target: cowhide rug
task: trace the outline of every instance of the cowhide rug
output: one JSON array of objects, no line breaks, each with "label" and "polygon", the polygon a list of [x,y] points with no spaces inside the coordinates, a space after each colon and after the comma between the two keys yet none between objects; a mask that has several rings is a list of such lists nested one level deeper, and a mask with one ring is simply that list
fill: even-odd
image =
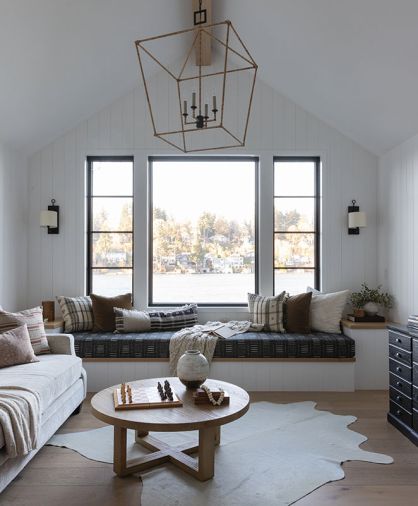
[{"label": "cowhide rug", "polygon": [[[329,412],[316,410],[314,401],[288,404],[278,404],[266,402],[252,403],[249,412],[240,419],[222,427],[221,446],[216,450],[215,465],[215,477],[207,482],[200,482],[170,464],[164,465],[141,474],[143,483],[142,506],[272,506],[290,505],[329,481],[345,478],[341,463],[352,460],[364,461],[381,464],[393,463],[392,457],[362,450],[358,446],[368,438],[347,428],[357,419],[353,416],[335,415]],[[91,460],[113,463],[113,427],[108,427],[76,433],[58,434],[52,437],[48,444],[72,449]],[[173,445],[196,440],[197,434],[193,432],[177,433],[159,433],[154,435]],[[128,431],[129,459],[144,455],[148,451],[134,444],[134,431]]]}]

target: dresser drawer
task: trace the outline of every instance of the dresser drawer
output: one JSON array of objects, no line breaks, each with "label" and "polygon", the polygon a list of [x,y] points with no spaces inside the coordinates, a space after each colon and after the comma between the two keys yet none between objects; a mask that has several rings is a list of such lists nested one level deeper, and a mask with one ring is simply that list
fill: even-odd
[{"label": "dresser drawer", "polygon": [[[412,380],[412,368],[392,359],[390,359],[389,362],[389,370],[394,374],[409,382],[413,381]],[[418,367],[417,369],[417,375],[418,373]]]},{"label": "dresser drawer", "polygon": [[412,356],[411,352],[406,351],[400,348],[396,347],[392,345],[389,345],[389,357],[394,359],[408,366],[411,366],[412,362]]},{"label": "dresser drawer", "polygon": [[410,398],[391,387],[390,390],[390,399],[398,405],[406,410],[410,413],[412,413],[412,402],[411,398]]},{"label": "dresser drawer", "polygon": [[413,377],[412,382],[413,384],[418,386],[418,364],[414,363],[413,365],[412,376]]},{"label": "dresser drawer", "polygon": [[412,389],[412,405],[417,411],[418,409],[418,386],[413,386]]},{"label": "dresser drawer", "polygon": [[418,338],[414,338],[413,340],[412,338],[412,347],[413,361],[417,363],[418,363]]},{"label": "dresser drawer", "polygon": [[413,412],[413,426],[414,430],[418,432],[418,410],[414,409]]},{"label": "dresser drawer", "polygon": [[396,389],[400,392],[409,397],[412,397],[412,388],[411,383],[408,382],[401,378],[394,375],[394,374],[390,373],[389,376],[389,380],[390,386],[395,388]]},{"label": "dresser drawer", "polygon": [[394,402],[390,400],[390,413],[407,425],[411,427],[412,427],[412,415],[405,410]]},{"label": "dresser drawer", "polygon": [[389,343],[401,348],[407,351],[411,351],[412,347],[412,340],[409,336],[390,330],[389,333]]}]

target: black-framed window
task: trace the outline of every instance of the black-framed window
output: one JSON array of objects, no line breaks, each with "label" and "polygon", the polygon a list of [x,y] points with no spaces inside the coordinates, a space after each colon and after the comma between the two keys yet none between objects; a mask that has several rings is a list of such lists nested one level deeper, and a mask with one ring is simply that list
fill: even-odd
[{"label": "black-framed window", "polygon": [[203,306],[244,306],[247,302],[247,292],[258,291],[258,264],[257,259],[258,157],[190,157],[149,157],[149,305],[169,305],[195,302]]},{"label": "black-framed window", "polygon": [[320,290],[320,157],[274,157],[274,293],[278,294],[284,290],[292,294],[305,292],[308,285]]},{"label": "black-framed window", "polygon": [[108,156],[102,157],[88,156],[87,161],[87,294],[93,293],[109,296],[133,292],[133,256],[134,251],[133,196],[133,173],[134,161],[132,156]]}]

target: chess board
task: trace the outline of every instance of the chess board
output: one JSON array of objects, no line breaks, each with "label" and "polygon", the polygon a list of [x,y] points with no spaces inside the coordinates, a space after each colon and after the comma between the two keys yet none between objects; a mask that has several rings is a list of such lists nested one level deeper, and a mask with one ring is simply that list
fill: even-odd
[{"label": "chess board", "polygon": [[115,410],[144,409],[181,407],[183,404],[174,391],[173,394],[173,401],[167,400],[162,400],[156,387],[152,387],[150,388],[132,388],[132,401],[130,404],[127,398],[125,403],[123,403],[121,392],[121,388],[116,388],[113,393],[114,397],[114,404]]}]

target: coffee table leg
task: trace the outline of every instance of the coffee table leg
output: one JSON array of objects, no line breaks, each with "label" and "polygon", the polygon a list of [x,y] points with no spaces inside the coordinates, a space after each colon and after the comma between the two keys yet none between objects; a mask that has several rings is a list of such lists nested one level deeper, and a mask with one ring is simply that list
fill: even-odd
[{"label": "coffee table leg", "polygon": [[211,479],[214,475],[214,468],[215,446],[219,427],[212,427],[199,430],[199,456],[197,478],[201,481],[205,481]]},{"label": "coffee table leg", "polygon": [[119,476],[123,476],[126,474],[127,456],[127,429],[115,426],[114,427],[114,472]]},{"label": "coffee table leg", "polygon": [[221,427],[219,426],[220,427],[216,427],[215,438],[215,445],[218,446],[220,445],[221,439]]},{"label": "coffee table leg", "polygon": [[114,426],[114,471],[119,477],[123,477],[129,474],[142,471],[161,464],[169,460],[179,467],[199,480],[204,481],[211,479],[214,475],[215,446],[219,444],[220,440],[220,427],[211,427],[199,430],[198,461],[186,455],[191,448],[187,448],[182,451],[176,448],[172,448],[168,445],[163,443],[141,431],[136,431],[136,439],[138,443],[154,452],[136,461],[136,463],[130,462],[128,468],[127,455],[127,429],[125,428]]},{"label": "coffee table leg", "polygon": [[136,430],[135,433],[135,439],[137,443],[140,443],[140,440],[144,437],[148,436],[149,434],[149,432],[147,431],[142,431]]}]

